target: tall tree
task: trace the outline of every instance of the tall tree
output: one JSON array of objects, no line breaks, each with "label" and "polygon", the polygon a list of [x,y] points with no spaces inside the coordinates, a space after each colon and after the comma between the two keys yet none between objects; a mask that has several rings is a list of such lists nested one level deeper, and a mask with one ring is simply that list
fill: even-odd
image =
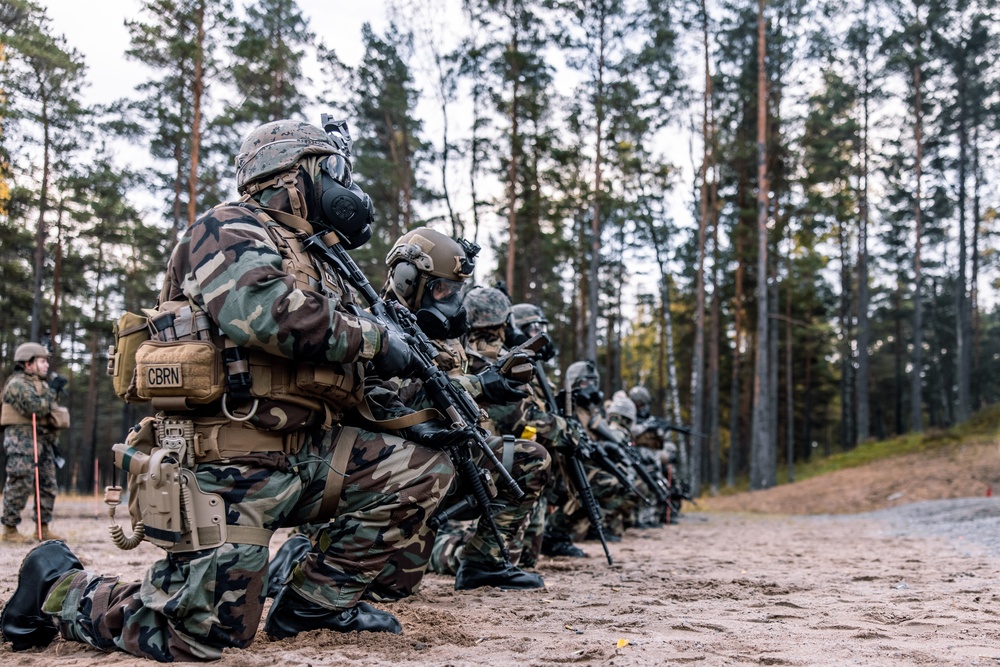
[{"label": "tall tree", "polygon": [[757,329],[755,355],[756,359],[753,387],[754,413],[752,427],[750,489],[767,489],[775,484],[775,449],[769,429],[768,398],[770,390],[768,386],[769,368],[767,361],[768,341],[768,293],[767,284],[768,226],[767,119],[768,100],[765,15],[765,0],[759,0],[757,34],[758,43],[757,142],[757,292]]},{"label": "tall tree", "polygon": [[4,69],[5,89],[20,99],[15,116],[24,123],[24,137],[39,141],[41,151],[41,174],[39,178],[35,234],[33,292],[30,339],[34,341],[40,340],[47,247],[53,166],[56,156],[71,149],[64,137],[78,136],[74,130],[84,113],[80,100],[80,90],[84,80],[85,68],[80,54],[66,45],[65,39],[51,35],[50,19],[40,7],[24,0],[13,0],[3,15],[6,60]]},{"label": "tall tree", "polygon": [[296,0],[258,0],[246,8],[246,14],[237,23],[239,39],[232,47],[232,62],[229,72],[236,90],[238,102],[227,104],[227,119],[245,131],[248,126],[302,115],[306,106],[311,100],[307,92],[311,83],[303,72],[303,59],[315,49],[314,35]]}]

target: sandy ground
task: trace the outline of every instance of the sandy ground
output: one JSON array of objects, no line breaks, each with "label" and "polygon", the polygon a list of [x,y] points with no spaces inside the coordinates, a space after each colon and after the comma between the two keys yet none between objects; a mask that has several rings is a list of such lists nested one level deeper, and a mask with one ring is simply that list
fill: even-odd
[{"label": "sandy ground", "polygon": [[[1000,535],[1000,500],[982,497],[984,486],[959,494],[979,498],[906,505],[887,488],[856,490],[869,471],[855,471],[848,482],[836,478],[825,486],[841,486],[840,497],[879,497],[881,502],[855,509],[882,511],[850,515],[791,516],[821,490],[815,481],[796,498],[788,488],[701,503],[712,511],[687,511],[678,525],[646,530],[630,529],[621,543],[610,545],[616,565],[608,567],[598,544],[585,542],[586,560],[543,559],[539,565],[548,587],[536,592],[453,591],[452,580],[429,574],[419,595],[386,607],[400,618],[406,632],[401,636],[315,632],[273,643],[261,633],[249,649],[228,651],[219,664],[234,667],[265,665],[451,666],[472,665],[745,665],[1000,665]],[[59,500],[55,525],[88,567],[137,579],[160,551],[146,543],[133,552],[121,552],[106,539],[104,506],[95,500]],[[149,665],[145,661],[121,654],[106,655],[81,645],[58,640],[46,649],[13,654],[7,644],[0,646],[0,664],[31,666]],[[29,547],[0,544],[0,599],[7,599],[16,584],[18,564]],[[717,511],[717,501],[733,502],[743,510],[762,510],[755,503],[781,504],[764,494],[785,494],[783,514]],[[898,461],[892,467],[924,491],[933,483]],[[989,470],[964,473],[980,485],[1000,484]],[[937,475],[941,461],[922,467]],[[892,476],[884,471],[870,480]]]}]

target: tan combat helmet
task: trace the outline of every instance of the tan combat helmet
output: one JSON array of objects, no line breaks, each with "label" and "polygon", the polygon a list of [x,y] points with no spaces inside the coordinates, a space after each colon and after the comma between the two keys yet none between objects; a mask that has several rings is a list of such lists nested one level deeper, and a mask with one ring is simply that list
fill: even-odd
[{"label": "tan combat helmet", "polygon": [[27,342],[20,345],[14,351],[14,362],[28,362],[37,357],[49,358],[50,354],[47,348],[40,344],[35,342]]},{"label": "tan combat helmet", "polygon": [[389,275],[384,292],[393,296],[412,310],[419,308],[428,283],[435,278],[460,283],[473,274],[479,245],[462,239],[456,240],[432,229],[423,227],[412,230],[399,238],[386,256],[386,264],[389,268]]}]

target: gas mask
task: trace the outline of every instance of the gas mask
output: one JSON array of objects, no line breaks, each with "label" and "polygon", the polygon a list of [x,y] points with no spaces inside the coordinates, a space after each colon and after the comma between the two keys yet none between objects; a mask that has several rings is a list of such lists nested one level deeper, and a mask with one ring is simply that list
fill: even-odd
[{"label": "gas mask", "polygon": [[439,340],[459,337],[467,333],[467,314],[462,304],[461,291],[462,286],[461,282],[440,278],[433,278],[426,283],[418,310],[415,314],[418,326],[429,338]]},{"label": "gas mask", "polygon": [[351,158],[353,142],[346,120],[337,120],[326,114],[321,114],[321,123],[330,140],[339,152],[323,159],[320,164],[320,174],[315,185],[319,188],[317,209],[322,222],[338,234],[344,247],[349,250],[359,247],[367,242],[372,236],[371,225],[374,221],[374,210],[371,198],[353,181]]},{"label": "gas mask", "polygon": [[320,164],[320,176],[316,185],[320,186],[318,210],[320,221],[339,236],[344,247],[349,250],[359,247],[367,242],[372,236],[371,224],[374,220],[374,210],[371,198],[353,181],[350,164],[345,156],[335,154],[324,158]]}]

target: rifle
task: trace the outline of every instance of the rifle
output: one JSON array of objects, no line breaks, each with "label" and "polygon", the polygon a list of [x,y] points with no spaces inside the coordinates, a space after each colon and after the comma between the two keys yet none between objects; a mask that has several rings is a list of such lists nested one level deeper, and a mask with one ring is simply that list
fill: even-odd
[{"label": "rifle", "polygon": [[414,356],[419,362],[418,377],[422,380],[424,389],[436,408],[451,422],[451,429],[458,430],[469,428],[473,435],[471,439],[459,446],[444,447],[460,478],[469,488],[471,495],[466,497],[468,504],[478,511],[480,520],[485,521],[493,534],[506,563],[510,564],[507,546],[494,520],[487,488],[494,484],[488,470],[477,467],[472,457],[472,447],[478,448],[494,467],[502,483],[517,500],[525,495],[510,474],[497,459],[486,438],[487,432],[477,425],[484,415],[472,396],[463,388],[451,382],[447,375],[434,362],[437,352],[427,335],[417,326],[416,318],[403,304],[395,303],[391,307],[377,294],[365,275],[339,242],[329,245],[322,238],[329,233],[325,231],[308,236],[302,244],[306,250],[312,252],[337,270],[341,275],[367,302],[371,313],[379,323],[407,338]]},{"label": "rifle", "polygon": [[[591,442],[592,446],[591,453],[595,461],[605,470],[615,476],[626,489],[647,505],[653,504],[635,485],[628,472],[633,471],[637,468],[625,454],[620,455],[617,462],[613,461],[608,452],[609,448],[598,442]],[[607,426],[603,421],[598,420],[593,426],[594,431],[612,445],[615,450],[619,450],[618,438]],[[625,466],[625,470],[620,469],[618,462]]]},{"label": "rifle", "polygon": [[656,497],[657,502],[662,505],[667,503],[669,499],[667,491],[659,479],[646,467],[645,462],[641,460],[640,454],[630,445],[626,445],[621,448],[631,461],[633,469],[649,488]]},{"label": "rifle", "polygon": [[[568,477],[575,493],[586,513],[599,538],[609,566],[614,565],[603,530],[602,514],[591,487],[583,463],[584,454],[579,447],[563,447],[562,455],[564,460],[568,463],[567,468]],[[550,387],[541,360],[534,361],[535,373],[547,405],[551,414],[559,414],[558,405]]]}]

